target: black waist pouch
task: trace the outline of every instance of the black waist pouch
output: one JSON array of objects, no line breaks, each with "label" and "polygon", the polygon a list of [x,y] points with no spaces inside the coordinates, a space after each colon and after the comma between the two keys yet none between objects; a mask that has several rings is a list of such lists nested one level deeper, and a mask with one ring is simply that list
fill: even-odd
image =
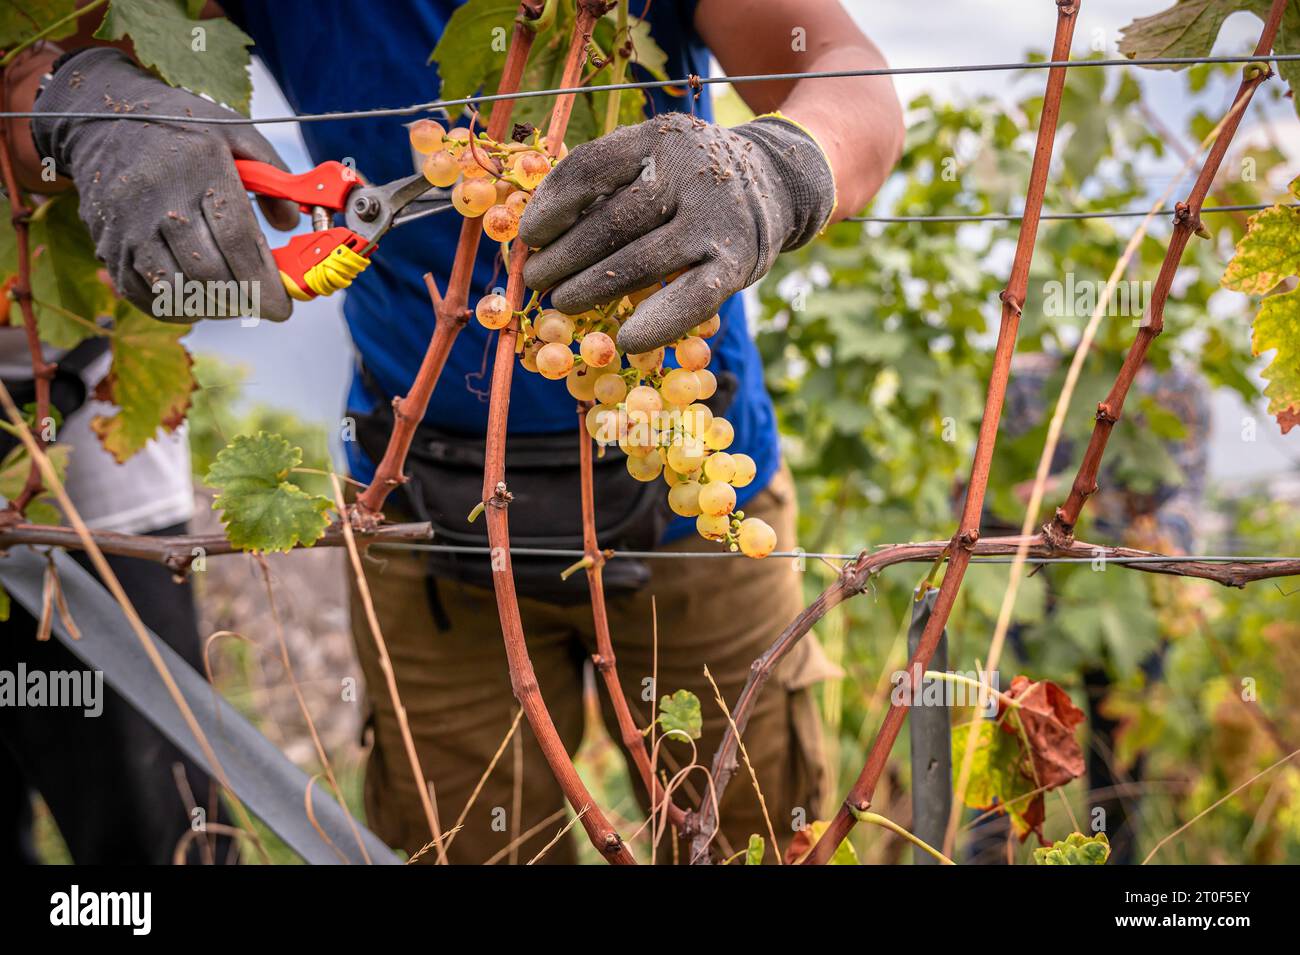
[{"label": "black waist pouch", "polygon": [[[575,413],[573,431],[551,435],[511,435],[507,443],[505,477],[512,500],[508,507],[515,586],[521,595],[559,605],[577,604],[589,599],[585,573],[577,573],[562,581],[559,574],[580,556],[542,556],[516,553],[525,548],[583,550],[578,421]],[[458,434],[422,423],[417,429],[407,460],[403,505],[417,519],[432,524],[434,543],[485,547],[489,544],[484,516],[470,524],[467,516],[481,502],[486,440],[482,434]],[[667,485],[661,480],[640,483],[627,472],[624,453],[616,447],[593,449],[593,481],[597,538],[600,548],[622,551],[654,549],[673,516],[667,505]],[[488,554],[430,552],[430,571],[433,576],[491,588],[492,564]],[[390,400],[381,400],[372,414],[353,414],[359,444],[374,462],[381,460],[394,422]],[[645,562],[621,557],[604,565],[603,584],[607,595],[635,593],[648,583],[650,574]],[[729,404],[735,390],[735,377],[719,376],[719,405]],[[374,382],[367,379],[370,390],[379,394]]]}]

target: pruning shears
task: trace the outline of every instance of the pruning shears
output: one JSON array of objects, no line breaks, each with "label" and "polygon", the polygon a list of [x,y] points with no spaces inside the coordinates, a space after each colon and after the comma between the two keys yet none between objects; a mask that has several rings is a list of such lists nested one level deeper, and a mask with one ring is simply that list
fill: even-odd
[{"label": "pruning shears", "polygon": [[[267,163],[249,160],[234,160],[242,184],[254,194],[296,202],[304,213],[310,214],[315,231],[294,237],[272,252],[288,295],[301,302],[346,288],[370,263],[369,257],[381,237],[393,227],[452,208],[448,190],[435,188],[419,173],[381,185],[366,185],[352,167],[331,159],[302,174],[287,173]],[[333,215],[343,213],[344,226],[333,226]]]}]

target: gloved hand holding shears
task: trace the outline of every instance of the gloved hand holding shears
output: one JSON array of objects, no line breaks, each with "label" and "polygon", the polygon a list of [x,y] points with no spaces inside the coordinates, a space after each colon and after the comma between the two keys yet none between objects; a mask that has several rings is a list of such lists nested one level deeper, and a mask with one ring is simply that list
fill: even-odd
[{"label": "gloved hand holding shears", "polygon": [[[118,120],[125,113],[236,119],[234,112],[153,77],[116,49],[91,48],[65,58],[46,81],[33,109],[45,115],[32,120],[33,139],[42,156],[53,156],[58,172],[72,179],[80,193],[80,211],[117,291],[138,307],[150,313],[157,282],[170,283],[178,273],[187,281],[260,283],[261,317],[280,322],[290,316],[292,299],[305,300],[346,288],[365,266],[379,239],[389,228],[451,207],[446,195],[417,174],[380,186],[365,185],[353,169],[332,160],[298,176],[289,173],[271,145],[250,124],[197,124]],[[273,250],[268,247],[245,194],[253,192],[269,222],[279,229],[293,229],[301,212],[311,213],[314,231]],[[342,227],[332,224],[336,212],[345,216]]]}]

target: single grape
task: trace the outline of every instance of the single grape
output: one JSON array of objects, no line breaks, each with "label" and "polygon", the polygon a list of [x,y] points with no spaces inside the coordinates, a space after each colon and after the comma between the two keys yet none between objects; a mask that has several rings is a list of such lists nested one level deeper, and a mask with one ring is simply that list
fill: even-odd
[{"label": "single grape", "polygon": [[697,532],[706,539],[714,541],[722,541],[728,533],[730,524],[727,515],[713,515],[701,513],[696,520]]},{"label": "single grape", "polygon": [[531,191],[537,187],[550,170],[550,163],[546,156],[534,150],[517,153],[513,161],[513,169],[515,178],[523,188]]},{"label": "single grape", "polygon": [[602,332],[589,332],[583,338],[580,344],[580,353],[587,364],[594,367],[604,367],[614,360],[617,354],[614,340],[608,335]]},{"label": "single grape", "polygon": [[497,204],[490,207],[483,215],[482,224],[485,234],[495,242],[510,242],[518,235],[519,220],[505,205]]},{"label": "single grape", "polygon": [[565,379],[567,389],[574,398],[580,401],[594,401],[595,394],[594,389],[596,377],[587,366],[575,366],[568,374]]},{"label": "single grape", "polygon": [[[668,496],[669,507],[675,514],[685,517],[696,517],[700,515],[699,497],[701,485],[693,481],[687,481],[671,487]],[[666,473],[672,473],[669,468]]]},{"label": "single grape", "polygon": [[710,338],[719,331],[721,323],[721,319],[719,314],[715,314],[709,319],[697,326],[694,331],[694,335],[704,339]]},{"label": "single grape", "polygon": [[662,347],[650,352],[628,355],[629,364],[640,371],[645,372],[654,372],[661,367],[665,351]]},{"label": "single grape", "polygon": [[442,188],[448,187],[454,184],[459,177],[459,168],[455,159],[446,150],[439,150],[430,154],[423,160],[422,171],[426,179],[431,185]]},{"label": "single grape", "polygon": [[[530,198],[530,194],[523,191],[515,190],[509,192],[504,201],[508,208],[518,216],[522,216]],[[514,188],[504,179],[500,181],[504,183],[512,189]]]},{"label": "single grape", "polygon": [[708,345],[700,338],[692,336],[684,339],[675,345],[675,354],[680,367],[694,372],[705,367],[710,363],[711,351]]},{"label": "single grape", "polygon": [[617,440],[618,432],[618,410],[612,406],[598,405],[589,410],[585,419],[585,424],[589,435],[595,440],[604,445],[612,444]]},{"label": "single grape", "polygon": [[667,403],[680,407],[684,407],[693,403],[699,395],[699,382],[694,372],[679,368],[669,371],[663,378],[660,390]]},{"label": "single grape", "polygon": [[500,294],[490,294],[480,299],[475,308],[475,313],[478,320],[483,326],[489,329],[499,329],[505,327],[509,323],[511,316],[511,310],[505,296]]},{"label": "single grape", "polygon": [[699,507],[704,514],[715,515],[726,515],[731,513],[735,506],[736,498],[734,489],[728,484],[720,482],[711,481],[701,487],[699,498]]},{"label": "single grape", "polygon": [[698,400],[705,401],[714,395],[717,389],[717,377],[705,367],[694,372],[700,384],[700,391],[698,396]]},{"label": "single grape", "polygon": [[527,370],[533,373],[538,373],[539,369],[536,363],[536,356],[541,347],[541,343],[533,341],[526,344],[521,355],[521,365]]},{"label": "single grape", "polygon": [[670,467],[666,467],[663,473],[665,481],[671,488],[694,480],[693,476],[679,474]]},{"label": "single grape", "polygon": [[595,397],[600,403],[614,405],[624,400],[628,391],[626,383],[622,377],[615,372],[607,372],[597,377],[595,384]]},{"label": "single grape", "polygon": [[628,471],[636,480],[648,483],[657,479],[662,469],[662,462],[657,454],[651,454],[643,457],[627,456],[626,465]]},{"label": "single grape", "polygon": [[643,410],[624,410],[621,421],[622,429],[621,441],[639,449],[639,453],[647,453],[649,449],[658,447],[659,441],[659,434],[655,424],[654,414]]},{"label": "single grape", "polygon": [[735,472],[735,465],[731,455],[724,451],[719,451],[710,455],[706,460],[704,467],[705,475],[713,482],[731,483]]},{"label": "single grape", "polygon": [[428,119],[419,119],[409,125],[408,129],[411,146],[420,154],[429,154],[441,148],[445,130],[438,122]]},{"label": "single grape", "polygon": [[697,402],[687,407],[682,413],[681,418],[682,428],[689,434],[702,439],[715,419],[712,411],[705,405]]},{"label": "single grape", "polygon": [[730,482],[734,487],[743,488],[752,482],[756,474],[756,464],[750,455],[742,453],[736,453],[730,455],[734,470]]},{"label": "single grape", "polygon": [[667,454],[669,466],[679,474],[691,474],[697,471],[703,465],[707,452],[702,442],[695,438],[687,436],[676,440],[669,446]]},{"label": "single grape", "polygon": [[[509,208],[508,202],[509,196],[515,194],[516,187],[506,179],[502,178],[494,180],[494,185],[496,192],[496,204],[501,205],[505,205]],[[522,215],[522,210],[517,211],[511,210],[517,216]]]},{"label": "single grape", "polygon": [[663,408],[663,401],[660,395],[654,388],[644,385],[633,388],[629,393],[624,401],[629,412],[638,411],[653,413],[660,412]]},{"label": "single grape", "polygon": [[750,517],[744,519],[740,524],[737,536],[741,551],[747,556],[754,558],[763,558],[770,554],[775,548],[777,541],[776,532],[765,522],[758,518]]},{"label": "single grape", "polygon": [[469,130],[464,127],[457,127],[448,131],[444,141],[444,149],[454,158],[459,157],[469,143],[471,136]]},{"label": "single grape", "polygon": [[730,446],[734,439],[734,428],[725,418],[715,417],[703,436],[704,442],[710,450],[721,451]]},{"label": "single grape", "polygon": [[482,146],[475,144],[472,148],[466,147],[457,158],[458,167],[463,176],[467,179],[473,179],[493,176],[499,173],[499,165]]},{"label": "single grape", "polygon": [[495,198],[495,189],[490,181],[481,179],[463,179],[454,186],[451,192],[451,201],[456,210],[467,218],[476,218],[482,215],[493,205]]},{"label": "single grape", "polygon": [[546,379],[557,380],[566,376],[572,368],[574,363],[574,355],[567,345],[556,343],[547,343],[537,352],[536,363],[539,371]]},{"label": "single grape", "polygon": [[534,324],[534,331],[538,338],[544,342],[561,344],[567,346],[572,342],[574,333],[574,323],[572,318],[554,309],[546,309],[541,312]]}]

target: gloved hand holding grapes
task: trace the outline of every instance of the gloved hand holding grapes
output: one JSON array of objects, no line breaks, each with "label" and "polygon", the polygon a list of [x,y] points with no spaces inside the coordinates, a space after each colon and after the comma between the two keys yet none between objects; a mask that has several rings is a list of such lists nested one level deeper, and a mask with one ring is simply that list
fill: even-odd
[{"label": "gloved hand holding grapes", "polygon": [[571,315],[641,289],[680,271],[682,275],[640,303],[618,334],[618,346],[628,353],[644,353],[682,338],[713,315],[726,298],[765,275],[780,252],[806,244],[825,226],[835,206],[835,185],[830,165],[820,147],[801,126],[774,114],[730,129],[682,113],[671,113],[617,131],[576,148],[543,180],[521,219],[520,234],[530,246],[541,247],[525,264],[524,279],[533,289],[550,290],[554,307]]}]

